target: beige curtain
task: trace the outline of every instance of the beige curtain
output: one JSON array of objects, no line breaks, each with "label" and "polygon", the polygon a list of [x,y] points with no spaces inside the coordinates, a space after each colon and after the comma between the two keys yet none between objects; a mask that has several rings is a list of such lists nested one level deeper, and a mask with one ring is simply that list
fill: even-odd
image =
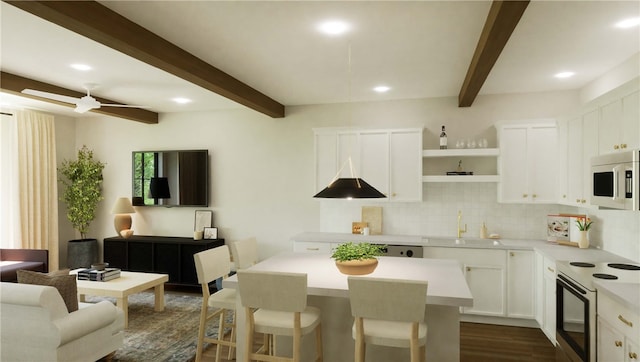
[{"label": "beige curtain", "polygon": [[18,127],[17,133],[18,143],[18,167],[20,191],[19,199],[22,241],[22,248],[41,249],[49,249],[49,270],[57,270],[59,266],[58,223],[57,168],[54,117],[50,115],[29,111],[18,111],[16,115]]}]

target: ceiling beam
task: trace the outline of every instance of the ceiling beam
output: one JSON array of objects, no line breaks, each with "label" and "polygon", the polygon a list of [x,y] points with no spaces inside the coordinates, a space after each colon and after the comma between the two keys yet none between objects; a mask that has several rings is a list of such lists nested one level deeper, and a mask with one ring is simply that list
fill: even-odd
[{"label": "ceiling beam", "polygon": [[128,55],[136,59],[167,72],[273,118],[281,118],[285,116],[285,107],[281,104],[186,51],[102,5],[94,1],[4,1],[32,14]]},{"label": "ceiling beam", "polygon": [[[0,72],[0,90],[21,96],[64,106],[75,108],[75,104],[66,103],[21,93],[23,89],[32,89],[79,98],[85,96],[86,94],[35,80],[4,72]],[[102,108],[90,110],[93,112],[149,124],[158,124],[158,113],[138,108],[100,107]],[[98,97],[91,95],[102,104],[119,104],[120,102]]]},{"label": "ceiling beam", "polygon": [[499,1],[495,0],[492,4],[474,54],[459,95],[459,107],[467,107],[471,106],[515,28],[522,16],[529,3],[529,0],[509,1]]}]

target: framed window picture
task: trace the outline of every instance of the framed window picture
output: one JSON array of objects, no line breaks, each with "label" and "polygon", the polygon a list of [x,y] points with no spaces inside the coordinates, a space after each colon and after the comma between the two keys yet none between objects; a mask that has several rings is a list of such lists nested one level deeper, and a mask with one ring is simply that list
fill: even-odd
[{"label": "framed window picture", "polygon": [[218,237],[218,229],[215,227],[205,227],[204,230],[204,239],[217,239]]},{"label": "framed window picture", "polygon": [[203,231],[205,228],[213,226],[213,211],[209,210],[196,210],[195,212],[194,231]]}]

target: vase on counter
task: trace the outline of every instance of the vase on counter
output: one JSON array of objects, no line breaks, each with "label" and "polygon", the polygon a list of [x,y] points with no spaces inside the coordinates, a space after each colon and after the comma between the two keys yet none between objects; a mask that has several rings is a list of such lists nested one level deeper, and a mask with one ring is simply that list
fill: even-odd
[{"label": "vase on counter", "polygon": [[580,230],[580,239],[578,243],[579,248],[587,248],[589,247],[588,230]]}]

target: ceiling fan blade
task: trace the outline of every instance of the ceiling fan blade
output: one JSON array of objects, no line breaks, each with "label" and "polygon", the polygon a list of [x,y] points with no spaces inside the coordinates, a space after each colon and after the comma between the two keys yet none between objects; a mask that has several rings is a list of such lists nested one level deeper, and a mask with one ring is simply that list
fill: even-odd
[{"label": "ceiling fan blade", "polygon": [[152,107],[146,106],[129,105],[119,104],[101,104],[102,107],[108,106],[113,107],[132,108],[141,108],[143,109],[150,108]]},{"label": "ceiling fan blade", "polygon": [[75,104],[79,102],[79,98],[72,97],[58,94],[41,91],[30,89],[23,89],[22,93],[39,97],[46,98],[62,102],[68,103]]}]

